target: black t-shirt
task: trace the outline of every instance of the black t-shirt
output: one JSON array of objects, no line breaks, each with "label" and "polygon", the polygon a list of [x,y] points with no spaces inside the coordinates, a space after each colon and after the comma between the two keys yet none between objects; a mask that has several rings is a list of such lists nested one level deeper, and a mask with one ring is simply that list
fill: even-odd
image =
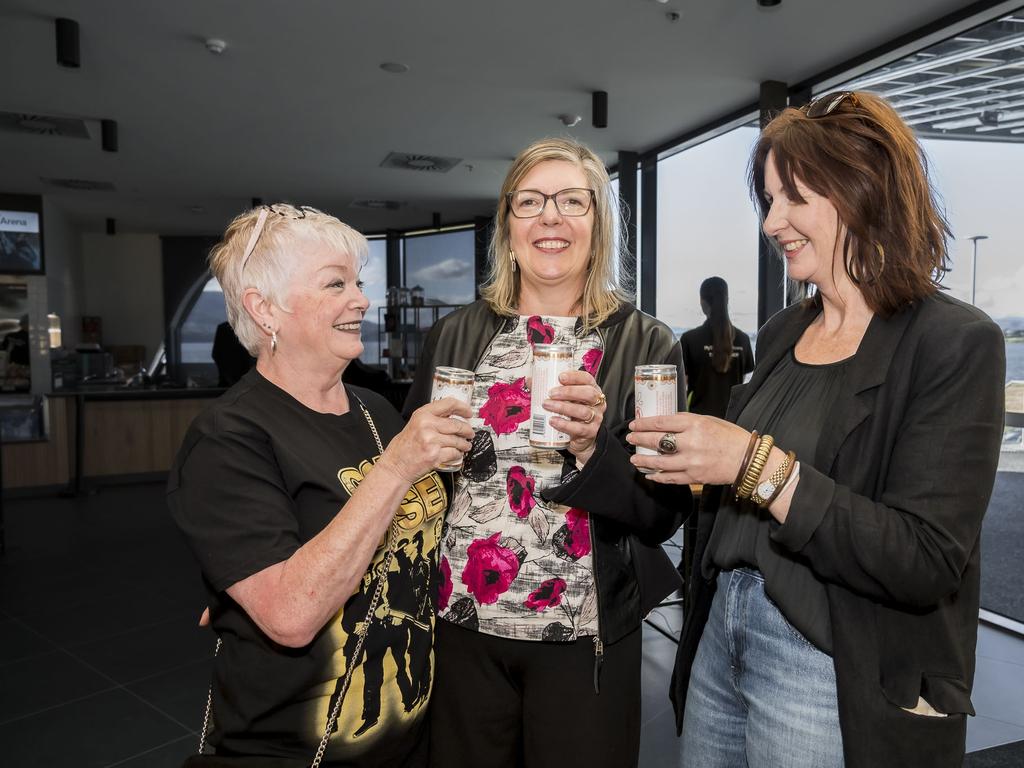
[{"label": "black t-shirt", "polygon": [[397,550],[388,574],[381,574],[385,551],[383,542],[357,592],[306,648],[296,649],[276,645],[225,592],[226,588],[290,556],[338,514],[380,453],[358,402],[368,408],[384,446],[404,425],[398,413],[380,395],[349,385],[350,412],[340,415],[313,412],[253,370],[194,420],[171,471],[168,488],[169,508],[199,561],[209,596],[213,628],[224,643],[215,661],[211,742],[220,754],[266,755],[293,759],[308,766],[325,729],[330,709],[356,642],[356,626],[364,620],[379,578],[386,578],[383,592],[326,754],[325,766],[406,766],[421,744],[432,675],[432,632],[436,608],[437,544],[449,494],[438,474],[432,472],[416,483],[401,504]]},{"label": "black t-shirt", "polygon": [[[769,513],[749,500],[736,502],[727,494],[718,512],[702,565],[705,576],[710,577],[714,566],[726,570],[747,566],[757,568],[765,576],[765,590],[792,625],[820,650],[832,654],[832,642],[829,606],[824,584],[801,557],[774,541],[770,534],[780,526]],[[745,429],[772,435],[780,449],[794,452],[801,463],[812,467],[818,442],[840,390],[851,358],[831,364],[815,365],[799,363],[792,348],[777,364],[738,416],[737,423]]]},{"label": "black t-shirt", "polygon": [[688,410],[694,413],[709,415],[721,418],[725,417],[732,387],[741,383],[745,374],[753,370],[754,362],[749,337],[743,331],[734,328],[732,359],[728,372],[722,373],[715,370],[712,363],[713,341],[710,325],[707,321],[702,325],[683,334],[680,340],[689,396]]}]

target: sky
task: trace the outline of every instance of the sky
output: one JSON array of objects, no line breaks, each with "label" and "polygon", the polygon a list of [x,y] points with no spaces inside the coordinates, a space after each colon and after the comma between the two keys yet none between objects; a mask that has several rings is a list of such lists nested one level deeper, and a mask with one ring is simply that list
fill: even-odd
[{"label": "sky", "polygon": [[[746,188],[746,166],[758,131],[745,126],[662,161],[659,165],[657,317],[679,330],[703,323],[697,294],[700,282],[707,276],[720,275],[730,284],[730,309],[734,324],[747,331],[756,329],[758,221]],[[943,282],[953,296],[966,301],[971,299],[972,249],[967,237],[983,234],[990,238],[979,242],[976,304],[993,318],[1024,317],[1024,204],[1019,187],[1024,175],[1024,144],[943,140],[923,140],[933,184],[950,223],[954,238],[948,243],[952,269]]]}]

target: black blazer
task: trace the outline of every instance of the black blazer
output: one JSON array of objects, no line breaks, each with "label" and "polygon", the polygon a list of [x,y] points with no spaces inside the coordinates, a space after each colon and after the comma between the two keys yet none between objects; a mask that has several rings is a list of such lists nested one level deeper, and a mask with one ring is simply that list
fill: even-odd
[{"label": "black blazer", "polygon": [[[1005,347],[1000,329],[982,311],[939,293],[888,319],[874,317],[850,366],[811,465],[804,462],[785,525],[773,526],[772,539],[802,558],[825,583],[830,610],[844,756],[848,768],[961,766],[965,751],[966,714],[975,714],[971,702],[979,605],[979,533],[994,481],[1003,426]],[[676,660],[671,693],[680,729],[690,671],[716,585],[701,576],[700,567],[723,488],[707,488],[699,517],[691,597]],[[811,299],[786,309],[769,320],[758,336],[757,364],[750,383],[734,388],[727,417],[733,422],[784,353],[791,349],[820,310]],[[908,713],[921,696],[947,717],[937,718]]]}]

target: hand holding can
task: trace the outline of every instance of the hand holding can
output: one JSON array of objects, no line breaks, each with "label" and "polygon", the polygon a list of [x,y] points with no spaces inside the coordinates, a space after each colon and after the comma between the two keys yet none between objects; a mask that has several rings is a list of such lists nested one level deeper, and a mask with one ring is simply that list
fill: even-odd
[{"label": "hand holding can", "polygon": [[543,404],[549,397],[550,390],[560,384],[559,378],[561,373],[573,369],[573,358],[571,346],[564,344],[535,344],[531,390],[530,436],[529,443],[533,447],[560,449],[569,446],[570,436],[552,427],[550,419],[559,415],[545,410]]},{"label": "hand holding can", "polygon": [[[635,372],[635,417],[662,416],[677,413],[677,366],[669,364],[636,365]],[[657,451],[644,447],[637,446],[636,453],[642,455],[657,455]],[[639,469],[645,474],[652,474],[658,470]]]},{"label": "hand holding can", "polygon": [[[453,367],[441,366],[434,369],[431,398],[431,402],[435,402],[444,398],[450,397],[471,406],[475,378],[475,374],[469,370]],[[436,467],[439,471],[452,472],[461,470],[463,463],[462,458],[457,461]],[[452,416],[450,418],[465,420],[458,416]]]}]

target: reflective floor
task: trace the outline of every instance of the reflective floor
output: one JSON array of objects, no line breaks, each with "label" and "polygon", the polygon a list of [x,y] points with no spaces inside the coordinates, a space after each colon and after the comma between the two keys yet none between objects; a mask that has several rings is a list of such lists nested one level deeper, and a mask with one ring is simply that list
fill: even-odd
[{"label": "reflective floor", "polygon": [[[41,498],[5,501],[7,553],[0,558],[0,763],[7,768],[83,768],[115,766],[175,768],[195,749],[214,645],[210,633],[195,626],[204,600],[195,567],[165,509],[161,484],[110,487],[78,499]],[[1024,739],[1024,641],[1003,631],[982,627],[979,638],[977,679],[973,696],[979,716],[968,721],[968,748],[974,750]],[[671,640],[645,625],[643,681],[643,736],[640,765],[644,768],[676,767],[677,742],[667,691],[675,647]],[[682,619],[677,607],[657,610],[650,618],[672,634],[677,633]]]}]

